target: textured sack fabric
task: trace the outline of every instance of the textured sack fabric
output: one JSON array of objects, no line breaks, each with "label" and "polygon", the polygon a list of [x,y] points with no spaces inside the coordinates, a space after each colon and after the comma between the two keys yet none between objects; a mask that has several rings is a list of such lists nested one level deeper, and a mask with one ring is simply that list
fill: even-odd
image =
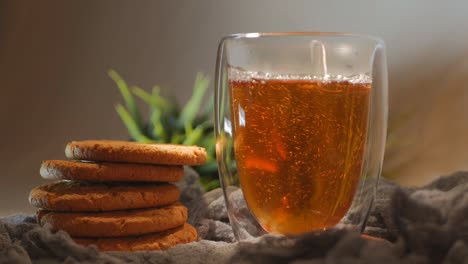
[{"label": "textured sack fabric", "polygon": [[270,235],[259,238],[254,242],[235,243],[233,234],[228,222],[227,212],[220,188],[204,194],[197,182],[198,176],[191,168],[186,168],[184,181],[178,184],[182,192],[181,200],[189,209],[189,222],[198,229],[200,241],[175,247],[165,251],[125,252],[100,252],[94,247],[84,247],[76,245],[64,231],[52,233],[49,227],[40,227],[33,216],[21,214],[0,218],[0,263],[373,263],[377,262],[382,263],[465,263],[468,259],[468,222],[464,220],[468,213],[468,173],[458,173],[447,177],[443,177],[424,187],[405,189],[383,179],[380,183],[377,197],[366,228],[365,233],[384,238],[391,242],[385,242],[363,239],[357,233],[340,230],[329,230],[324,232],[307,234],[297,237],[289,237]]}]

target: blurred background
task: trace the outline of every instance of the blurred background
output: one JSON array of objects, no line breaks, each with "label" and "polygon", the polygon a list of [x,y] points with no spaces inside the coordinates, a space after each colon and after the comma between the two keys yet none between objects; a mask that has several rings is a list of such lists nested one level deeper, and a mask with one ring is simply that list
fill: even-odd
[{"label": "blurred background", "polygon": [[468,1],[405,0],[385,1],[283,1],[279,0],[237,1],[204,0],[200,1],[24,1],[2,0],[0,4],[0,169],[0,215],[35,211],[28,205],[27,198],[31,187],[46,182],[38,175],[42,159],[64,159],[64,146],[68,141],[83,139],[129,139],[128,134],[113,106],[121,100],[118,90],[106,73],[107,69],[114,68],[130,83],[148,89],[157,83],[171,91],[182,105],[190,97],[196,72],[201,71],[213,78],[217,45],[223,35],[240,32],[301,31],[328,31],[351,32],[381,36],[386,43],[389,68],[390,116],[389,135],[384,168],[385,175],[404,185],[422,185],[437,177],[468,168],[468,18]]}]

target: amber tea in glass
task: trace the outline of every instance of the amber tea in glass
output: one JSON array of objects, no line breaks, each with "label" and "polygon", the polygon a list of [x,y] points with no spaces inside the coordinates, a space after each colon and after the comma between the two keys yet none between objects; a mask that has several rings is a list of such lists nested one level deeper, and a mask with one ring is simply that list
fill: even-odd
[{"label": "amber tea in glass", "polygon": [[359,180],[364,157],[364,148],[367,131],[370,87],[369,83],[342,81],[315,81],[311,80],[269,79],[257,80],[253,78],[249,80],[233,80],[229,82],[232,114],[235,157],[242,190],[248,206],[261,226],[269,232],[291,234],[295,234],[336,225],[346,214],[352,202]]}]

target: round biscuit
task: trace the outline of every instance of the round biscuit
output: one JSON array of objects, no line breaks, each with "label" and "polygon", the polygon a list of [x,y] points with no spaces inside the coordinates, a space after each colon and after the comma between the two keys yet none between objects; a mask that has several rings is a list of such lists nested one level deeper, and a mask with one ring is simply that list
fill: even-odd
[{"label": "round biscuit", "polygon": [[46,160],[41,163],[40,174],[43,178],[56,180],[58,179],[73,180],[92,181],[96,182],[105,181],[134,182],[173,182],[180,181],[184,174],[183,166],[177,165],[157,165],[137,164],[121,163],[99,162],[89,162],[66,160]]},{"label": "round biscuit", "polygon": [[184,224],[187,220],[187,208],[178,202],[168,206],[157,208],[137,209],[121,211],[101,212],[50,212],[38,213],[38,217],[41,225],[49,224],[54,231],[63,230],[72,236],[79,237],[111,237],[132,236],[164,231],[175,228]]},{"label": "round biscuit", "polygon": [[144,208],[158,207],[170,204],[176,202],[180,196],[180,191],[175,185],[167,183],[95,183],[75,181],[59,181],[49,184],[41,185],[32,189],[29,196],[29,200],[30,204],[36,207],[52,211],[58,211],[81,212],[86,211],[91,212],[120,210]]},{"label": "round biscuit", "polygon": [[119,162],[134,163],[153,164],[176,165],[200,165],[206,162],[207,154],[205,149],[197,146],[192,146],[168,144],[152,144],[133,142],[105,140],[89,140],[87,141],[74,141],[67,144],[65,151],[66,157],[70,159],[97,161]]},{"label": "round biscuit", "polygon": [[189,243],[197,240],[198,235],[196,229],[187,223],[182,226],[163,232],[131,237],[105,238],[73,238],[76,243],[84,246],[95,245],[100,251],[137,251],[158,250],[162,250],[181,244]]}]

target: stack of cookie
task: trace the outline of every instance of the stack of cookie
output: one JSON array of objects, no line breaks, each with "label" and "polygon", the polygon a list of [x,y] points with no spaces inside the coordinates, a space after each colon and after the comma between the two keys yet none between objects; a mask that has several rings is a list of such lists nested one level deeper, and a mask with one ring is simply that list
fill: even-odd
[{"label": "stack of cookie", "polygon": [[99,140],[101,141],[81,141],[68,143],[65,150],[67,158],[74,160],[49,160],[42,163],[40,173],[43,178],[57,180],[53,183],[39,186],[31,191],[29,199],[32,205],[40,208],[37,214],[40,225],[48,224],[55,230],[63,230],[69,233],[77,243],[84,245],[94,244],[101,250],[111,251],[120,250],[127,251],[164,249],[179,244],[194,241],[197,237],[196,230],[187,223],[187,208],[178,202],[180,192],[176,186],[170,183],[181,180],[183,176],[183,165],[200,165],[206,161],[206,152],[203,148],[192,146],[157,144],[144,144],[132,142]]}]

